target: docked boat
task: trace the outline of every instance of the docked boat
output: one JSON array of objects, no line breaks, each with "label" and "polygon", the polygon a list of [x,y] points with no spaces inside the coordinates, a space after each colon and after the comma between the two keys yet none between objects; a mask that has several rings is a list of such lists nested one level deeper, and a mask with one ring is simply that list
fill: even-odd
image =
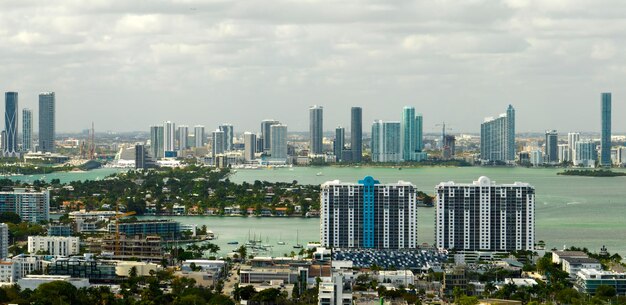
[{"label": "docked boat", "polygon": [[233,245],[237,245],[240,243],[237,241],[231,241],[226,244]]}]

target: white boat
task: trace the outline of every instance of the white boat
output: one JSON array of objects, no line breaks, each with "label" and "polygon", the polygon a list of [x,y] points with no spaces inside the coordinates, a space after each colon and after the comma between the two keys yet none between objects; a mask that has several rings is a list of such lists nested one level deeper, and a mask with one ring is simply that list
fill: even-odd
[{"label": "white boat", "polygon": [[316,176],[321,176],[324,174],[322,172],[318,172],[317,174],[316,172]]}]

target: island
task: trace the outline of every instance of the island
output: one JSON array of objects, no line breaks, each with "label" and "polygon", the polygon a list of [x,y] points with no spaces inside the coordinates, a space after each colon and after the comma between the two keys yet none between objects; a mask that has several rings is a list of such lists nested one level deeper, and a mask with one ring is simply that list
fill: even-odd
[{"label": "island", "polygon": [[577,176],[598,177],[611,177],[626,176],[626,172],[616,172],[609,170],[565,170],[564,172],[560,172],[556,174],[558,175],[571,176]]}]

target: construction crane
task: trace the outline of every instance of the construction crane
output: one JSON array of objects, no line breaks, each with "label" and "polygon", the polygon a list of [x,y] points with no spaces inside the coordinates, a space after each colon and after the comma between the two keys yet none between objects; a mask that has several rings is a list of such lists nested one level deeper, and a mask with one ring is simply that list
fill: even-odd
[{"label": "construction crane", "polygon": [[131,216],[136,214],[136,212],[134,211],[124,213],[120,213],[119,210],[119,204],[117,204],[116,207],[116,215],[112,217],[111,218],[115,220],[116,229],[115,232],[115,250],[114,255],[118,255],[120,251],[120,242],[119,223],[120,219],[126,217]]}]

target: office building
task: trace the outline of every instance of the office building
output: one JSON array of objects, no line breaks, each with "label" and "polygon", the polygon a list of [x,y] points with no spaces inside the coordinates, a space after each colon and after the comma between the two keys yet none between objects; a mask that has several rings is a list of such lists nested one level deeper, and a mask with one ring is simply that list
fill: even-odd
[{"label": "office building", "polygon": [[481,126],[481,139],[480,143],[481,147],[481,161],[484,163],[508,163],[514,161],[516,153],[515,138],[515,110],[510,104],[506,113],[501,114],[498,118],[486,118],[484,123]]},{"label": "office building", "polygon": [[574,133],[568,133],[568,139],[569,155],[570,159],[567,161],[573,162],[574,159],[576,154],[575,151],[576,142],[580,140],[580,133]]},{"label": "office building", "polygon": [[592,168],[595,167],[597,156],[596,143],[591,140],[580,140],[576,142],[575,150],[575,154],[573,162],[574,166],[584,167],[588,167]]},{"label": "office building", "polygon": [[610,167],[611,165],[611,113],[611,102],[611,93],[602,93],[601,98],[601,103],[602,111],[601,109],[602,123],[601,148],[601,152],[600,165],[604,167]]},{"label": "office building", "polygon": [[531,165],[535,166],[539,166],[543,164],[545,162],[543,153],[541,150],[537,149],[529,152],[530,156],[530,161]]},{"label": "office building", "polygon": [[309,119],[310,117],[309,132],[310,137],[309,146],[309,154],[314,155],[318,155],[323,154],[323,107],[315,105],[309,108]]},{"label": "office building", "polygon": [[55,282],[65,282],[70,284],[78,289],[90,287],[89,279],[85,278],[76,278],[68,276],[45,275],[41,275],[29,274],[24,277],[19,279],[17,283],[21,290],[27,290],[33,291],[37,289],[40,285]]},{"label": "office building", "polygon": [[288,150],[287,143],[287,125],[280,124],[278,125],[271,125],[270,132],[270,140],[271,138],[270,151],[271,159],[275,161],[286,161],[288,156],[287,151]]},{"label": "office building", "polygon": [[559,159],[558,152],[558,134],[556,130],[549,130],[551,131],[546,131],[545,136],[545,158],[544,162],[547,163],[553,164],[557,163]]},{"label": "office building", "polygon": [[11,190],[4,190],[0,191],[0,212],[12,212],[18,214],[23,222],[27,222],[36,223],[44,221],[49,221],[50,199],[49,191],[47,189],[39,191],[34,189],[18,188],[14,188]]},{"label": "office building", "polygon": [[351,161],[358,163],[362,161],[362,147],[363,149],[362,140],[362,107],[351,107],[351,135],[350,133],[351,141]]},{"label": "office building", "polygon": [[140,144],[136,144],[138,145],[135,145],[135,169],[147,169],[156,167],[156,165],[145,146]]},{"label": "office building", "polygon": [[422,114],[417,114],[416,117],[416,135],[417,140],[416,145],[416,151],[418,152],[422,152],[423,150],[423,118]]},{"label": "office building", "polygon": [[9,232],[8,225],[4,223],[0,223],[0,260],[5,260],[8,256],[9,240],[8,235],[9,237]]},{"label": "office building", "polygon": [[276,120],[270,119],[266,119],[268,120],[263,120],[261,123],[261,134],[263,142],[263,144],[262,148],[264,152],[269,153],[271,148],[271,126],[280,124],[280,122]]},{"label": "office building", "polygon": [[43,254],[63,256],[69,256],[78,254],[80,249],[80,241],[79,237],[46,236],[28,236],[28,252],[31,254]]},{"label": "office building", "polygon": [[33,136],[32,127],[32,110],[28,109],[29,108],[24,108],[22,112],[23,123],[22,136],[22,152],[29,152],[33,150],[33,145],[32,134]]},{"label": "office building", "polygon": [[159,159],[164,158],[164,142],[163,144],[164,136],[164,126],[150,126],[150,151],[152,156],[155,160]]},{"label": "office building", "polygon": [[436,247],[447,249],[474,251],[500,251],[533,250],[535,239],[535,188],[526,183],[516,182],[512,184],[498,184],[484,176],[470,184],[460,184],[453,182],[443,182],[436,186],[436,212],[435,225]]},{"label": "office building", "polygon": [[568,162],[571,160],[570,152],[570,148],[568,144],[559,144],[558,147],[558,161],[559,163]]},{"label": "office building", "polygon": [[204,147],[206,143],[205,140],[206,139],[205,132],[205,127],[201,125],[196,125],[194,128],[194,135],[195,147]]},{"label": "office building", "polygon": [[371,142],[372,162],[399,162],[402,160],[401,141],[401,126],[400,122],[385,122],[378,120],[372,124]]},{"label": "office building", "polygon": [[255,158],[255,154],[257,151],[257,139],[256,134],[249,132],[245,132],[243,136],[244,140],[244,160],[247,162],[254,161],[256,157]]},{"label": "office building", "polygon": [[418,153],[422,151],[423,134],[422,136],[422,124],[423,119],[421,114],[415,115],[415,108],[407,106],[402,109],[403,110],[401,126],[402,130],[401,136],[402,150],[402,159],[405,161],[420,161],[420,154]]},{"label": "office building", "polygon": [[[175,239],[180,236],[181,226],[179,222],[168,220],[140,220],[142,221],[122,222],[119,223],[119,233],[130,237],[138,235],[143,237],[151,235],[157,235],[167,240],[170,239]],[[116,224],[113,222],[108,224],[108,233],[116,233]]]},{"label": "office building", "polygon": [[416,207],[417,193],[415,186],[408,182],[400,181],[396,183],[383,184],[369,176],[356,183],[343,183],[337,180],[327,182],[321,185],[320,235],[321,245],[328,248],[359,248],[382,249],[414,249],[417,245],[417,211]]},{"label": "office building", "polygon": [[574,284],[574,287],[578,292],[590,295],[594,295],[599,286],[609,286],[615,289],[616,295],[626,295],[626,273],[621,273],[610,271],[606,271],[594,269],[581,269],[576,275],[576,280]]},{"label": "office building", "polygon": [[212,154],[213,158],[224,153],[225,141],[225,133],[218,129],[212,132]]},{"label": "office building", "polygon": [[344,161],[343,156],[343,152],[345,148],[345,128],[339,126],[335,130],[335,138],[333,146],[334,156],[335,154],[335,160],[336,162],[340,162]]},{"label": "office building", "polygon": [[121,235],[119,239],[117,239],[112,235],[104,238],[102,241],[102,252],[112,253],[113,259],[125,259],[134,258],[142,260],[161,260],[164,254],[164,250],[162,246],[162,241],[161,237],[154,235],[137,235],[131,236]]},{"label": "office building", "polygon": [[18,112],[18,92],[5,92],[5,124],[6,140],[4,140],[5,144],[3,151],[3,155],[7,157],[14,157],[18,156],[18,121],[19,117]]},{"label": "office building", "polygon": [[85,254],[83,257],[57,258],[52,261],[48,268],[49,269],[48,274],[56,276],[70,276],[74,278],[85,278],[92,282],[110,282],[117,279],[115,263],[95,260],[91,255]]},{"label": "office building", "polygon": [[185,125],[182,125],[178,127],[178,147],[180,152],[179,156],[184,157],[182,152],[187,149],[189,148],[188,138],[189,136],[189,127]]},{"label": "office building", "polygon": [[163,125],[163,139],[164,151],[167,152],[174,152],[176,148],[175,146],[176,134],[176,124],[170,121],[166,121]]},{"label": "office building", "polygon": [[39,146],[38,150],[45,153],[48,152],[55,152],[55,92],[45,92],[40,94],[39,95],[39,131],[38,135],[39,139]]},{"label": "office building", "polygon": [[49,224],[47,232],[47,236],[55,236],[68,237],[72,235],[72,229],[71,225],[67,224],[61,224],[55,223],[57,224]]},{"label": "office building", "polygon": [[234,150],[233,144],[234,134],[234,130],[233,125],[225,123],[221,125],[220,124],[219,129],[220,131],[224,132],[224,134],[223,151],[226,152]]}]

